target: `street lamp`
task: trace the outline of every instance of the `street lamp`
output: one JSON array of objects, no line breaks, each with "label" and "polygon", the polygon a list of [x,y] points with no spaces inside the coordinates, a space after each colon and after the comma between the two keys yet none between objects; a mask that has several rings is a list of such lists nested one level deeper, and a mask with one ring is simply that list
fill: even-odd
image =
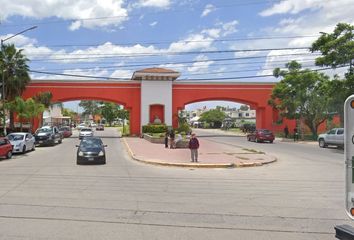
[{"label": "street lamp", "polygon": [[[2,101],[3,119],[3,131],[5,137],[7,135],[6,128],[6,123],[5,104],[5,79],[4,75],[5,71],[5,59],[3,59],[3,66],[1,67],[2,75],[2,92],[1,97]],[[4,39],[1,39],[1,50],[3,53],[4,56],[4,42],[14,37],[23,33],[34,29],[38,27],[37,26],[33,26],[31,27],[26,29],[11,36]]]}]

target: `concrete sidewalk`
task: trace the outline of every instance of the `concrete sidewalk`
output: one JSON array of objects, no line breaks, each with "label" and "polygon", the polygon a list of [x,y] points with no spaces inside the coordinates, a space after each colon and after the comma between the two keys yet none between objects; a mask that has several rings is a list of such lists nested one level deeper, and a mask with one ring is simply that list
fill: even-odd
[{"label": "concrete sidewalk", "polygon": [[240,147],[230,146],[209,141],[199,137],[200,145],[198,163],[191,162],[190,149],[171,149],[165,148],[163,144],[154,144],[144,139],[127,137],[122,139],[126,146],[130,155],[135,160],[151,164],[168,166],[191,167],[220,168],[235,167],[240,167],[259,166],[276,161],[275,157],[266,154],[252,149],[247,149]]}]

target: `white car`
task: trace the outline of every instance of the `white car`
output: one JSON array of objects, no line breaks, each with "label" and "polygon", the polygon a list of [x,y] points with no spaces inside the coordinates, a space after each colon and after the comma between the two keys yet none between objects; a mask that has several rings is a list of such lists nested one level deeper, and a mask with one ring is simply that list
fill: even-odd
[{"label": "white car", "polygon": [[80,130],[84,128],[87,128],[86,124],[82,123],[78,125],[77,124],[77,129]]},{"label": "white car", "polygon": [[30,133],[20,132],[17,132],[6,135],[10,142],[13,147],[13,153],[25,153],[26,151],[33,150],[31,151],[35,150],[35,140],[34,136]]},{"label": "white car", "polygon": [[81,139],[85,137],[91,137],[93,136],[93,132],[91,128],[89,128],[85,127],[87,128],[82,128],[79,133],[79,139]]}]

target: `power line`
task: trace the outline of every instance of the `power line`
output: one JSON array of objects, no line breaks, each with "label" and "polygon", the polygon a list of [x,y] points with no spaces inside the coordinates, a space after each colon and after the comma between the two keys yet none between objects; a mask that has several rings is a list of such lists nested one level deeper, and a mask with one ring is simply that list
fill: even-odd
[{"label": "power line", "polygon": [[[49,61],[63,61],[84,60],[88,60],[92,61],[92,59],[125,58],[149,57],[153,57],[155,56],[157,57],[173,55],[173,56],[178,55],[201,54],[208,54],[227,53],[250,52],[272,51],[293,50],[300,50],[309,49],[307,48],[284,48],[280,49],[275,48],[271,49],[266,49],[258,50],[260,49],[240,50],[225,50],[205,51],[201,51],[179,52],[167,53],[153,54],[145,55],[141,54],[131,55],[112,55],[108,54],[104,55],[104,54],[97,56],[93,56],[90,54],[83,54],[88,56],[86,57],[80,57],[58,58],[51,58],[35,59],[31,59],[32,62]],[[274,55],[274,57],[284,55],[303,55],[310,54],[314,55],[314,53],[309,52],[307,53],[285,54]],[[258,56],[256,57],[239,57],[239,59],[244,59],[259,58]],[[265,57],[269,57],[267,56],[262,56]]]},{"label": "power line", "polygon": [[[222,39],[215,39],[193,40],[172,40],[156,41],[134,42],[127,42],[123,43],[113,42],[109,42],[113,45],[117,45],[121,46],[141,44],[142,45],[162,45],[174,43],[176,42],[181,43],[192,43],[215,42],[227,42],[257,40],[263,40],[282,39],[305,38],[313,38],[321,36],[319,34],[317,35],[305,35],[283,36],[273,36],[247,37],[234,38]],[[81,44],[60,44],[46,45],[46,47],[54,48],[77,47],[85,47],[100,46],[108,42],[103,43]],[[39,47],[38,45],[34,45],[35,47]]]},{"label": "power line", "polygon": [[[264,74],[266,75],[262,75],[242,76],[225,77],[217,78],[208,78],[188,79],[179,79],[178,81],[210,81],[217,80],[215,81],[224,80],[234,80],[241,79],[258,78],[271,77],[274,75],[270,74]],[[130,78],[125,78],[107,77],[103,77],[86,75],[72,74],[56,73],[43,71],[29,70],[29,72],[49,75],[68,76],[73,77],[88,78],[99,79],[126,80],[130,80]],[[332,69],[334,68],[328,67],[327,68],[311,69],[307,69],[305,70],[316,71],[323,71]],[[349,67],[347,66],[343,66],[341,67],[337,67],[340,68]]]}]

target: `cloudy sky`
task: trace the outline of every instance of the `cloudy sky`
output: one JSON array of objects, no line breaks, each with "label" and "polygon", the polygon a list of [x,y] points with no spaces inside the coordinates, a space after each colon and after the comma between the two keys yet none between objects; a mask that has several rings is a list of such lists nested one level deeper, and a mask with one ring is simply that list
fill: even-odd
[{"label": "cloudy sky", "polygon": [[309,53],[307,49],[315,39],[319,37],[320,32],[331,32],[338,22],[354,23],[354,0],[198,0],[138,0],[132,1],[112,0],[0,0],[0,38],[4,39],[33,26],[37,27],[5,42],[15,43],[18,48],[22,48],[30,60],[31,75],[33,79],[75,79],[74,74],[86,78],[95,77],[117,79],[130,79],[134,71],[149,67],[166,67],[182,72],[179,81],[191,79],[199,81],[278,81],[270,76],[274,67],[281,67],[290,60],[297,60],[309,69],[317,69],[313,62],[317,54]]}]

